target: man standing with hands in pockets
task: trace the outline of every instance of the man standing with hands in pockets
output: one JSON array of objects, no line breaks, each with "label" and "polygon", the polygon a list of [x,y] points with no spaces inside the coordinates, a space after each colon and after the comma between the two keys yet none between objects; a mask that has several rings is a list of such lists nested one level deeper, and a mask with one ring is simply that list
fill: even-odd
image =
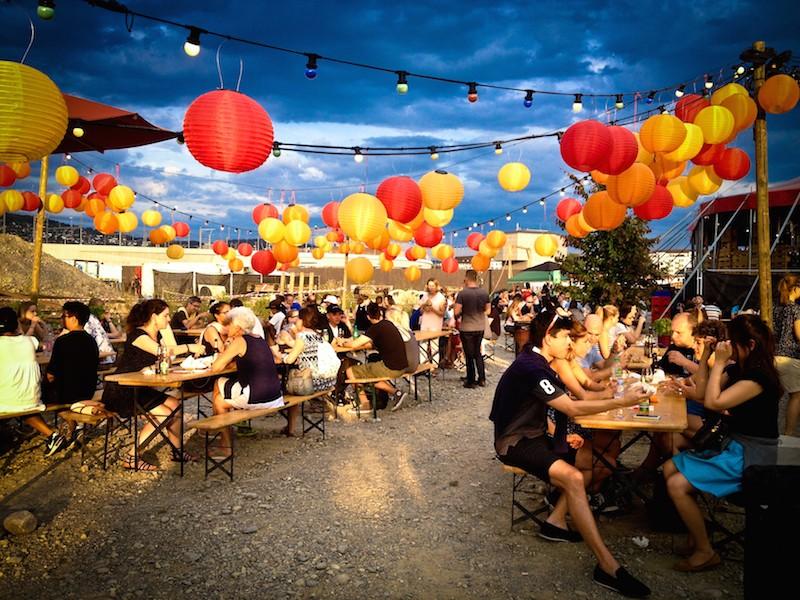
[{"label": "man standing with hands in pockets", "polygon": [[474,388],[478,386],[485,387],[485,368],[481,350],[481,343],[486,325],[486,316],[490,313],[491,305],[488,293],[482,288],[478,286],[478,276],[475,270],[467,270],[465,278],[465,287],[458,293],[454,307],[455,318],[461,318],[459,331],[465,356],[467,374],[464,388]]}]

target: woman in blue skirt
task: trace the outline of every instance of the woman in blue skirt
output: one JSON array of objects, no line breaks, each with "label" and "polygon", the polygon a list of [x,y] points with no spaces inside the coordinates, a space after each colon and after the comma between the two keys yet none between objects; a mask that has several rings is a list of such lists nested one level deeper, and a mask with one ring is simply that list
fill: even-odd
[{"label": "woman in blue skirt", "polygon": [[704,571],[717,567],[721,562],[719,555],[713,550],[707,533],[703,516],[695,497],[697,491],[708,493],[718,497],[724,497],[742,490],[743,470],[751,464],[768,461],[768,457],[777,445],[778,431],[778,404],[782,390],[774,363],[774,338],[768,326],[757,315],[740,315],[731,321],[728,328],[730,341],[716,343],[715,361],[705,385],[704,401],[705,409],[721,413],[729,428],[730,436],[722,452],[713,453],[690,450],[676,456],[665,464],[664,471],[668,491],[689,532],[689,556],[675,565],[676,570],[688,572]]}]

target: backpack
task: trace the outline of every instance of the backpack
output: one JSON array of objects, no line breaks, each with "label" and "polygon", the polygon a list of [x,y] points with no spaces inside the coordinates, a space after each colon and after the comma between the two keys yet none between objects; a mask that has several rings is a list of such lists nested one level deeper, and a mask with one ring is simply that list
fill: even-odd
[{"label": "backpack", "polygon": [[317,372],[313,374],[320,379],[327,379],[336,378],[340,368],[341,361],[334,350],[331,344],[326,341],[322,341],[318,344],[317,351]]},{"label": "backpack", "polygon": [[412,331],[416,331],[420,330],[421,309],[417,308],[411,312],[409,323],[410,323],[410,327]]}]

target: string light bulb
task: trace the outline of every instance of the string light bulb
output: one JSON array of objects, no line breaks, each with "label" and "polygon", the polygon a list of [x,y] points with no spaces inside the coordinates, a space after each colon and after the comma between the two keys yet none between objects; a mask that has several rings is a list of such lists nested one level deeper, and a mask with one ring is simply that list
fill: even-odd
[{"label": "string light bulb", "polygon": [[707,74],[704,76],[705,82],[704,80],[704,85],[705,89],[709,90],[713,88],[714,84],[712,75]]},{"label": "string light bulb", "polygon": [[281,155],[281,149],[278,142],[274,142],[273,147],[272,155],[276,158],[280,157]]},{"label": "string light bulb", "polygon": [[647,104],[651,104],[653,103],[655,99],[656,93],[655,91],[650,91],[652,92],[649,92],[646,98],[646,102]]},{"label": "string light bulb", "polygon": [[478,97],[477,84],[474,82],[470,82],[468,85],[468,91],[467,98],[470,103],[474,103],[478,101]]},{"label": "string light bulb", "polygon": [[572,107],[573,113],[580,113],[583,109],[582,98],[582,94],[575,94],[574,101]]},{"label": "string light bulb", "polygon": [[354,147],[354,161],[359,164],[363,162],[364,158],[364,156],[361,151],[360,147],[356,147],[355,149]]},{"label": "string light bulb", "polygon": [[624,107],[624,103],[623,96],[622,94],[618,94],[616,95],[615,104],[615,108],[618,109],[623,109]]},{"label": "string light bulb", "polygon": [[532,90],[526,90],[526,95],[523,102],[525,108],[529,108],[531,107],[533,103],[533,99],[534,91]]},{"label": "string light bulb", "polygon": [[197,57],[199,54],[201,49],[200,42],[201,29],[194,27],[190,27],[188,36],[183,46],[183,49],[186,55],[190,57]]},{"label": "string light bulb", "polygon": [[184,145],[185,143],[185,139],[183,133],[184,132],[179,132],[176,138],[176,143],[179,145]]},{"label": "string light bulb", "polygon": [[84,136],[85,132],[83,128],[79,126],[75,126],[74,128],[73,126],[72,132],[73,136],[77,138],[80,138]]},{"label": "string light bulb", "polygon": [[505,217],[507,222],[511,220],[511,216],[510,213],[507,213]]},{"label": "string light bulb", "polygon": [[528,206],[527,205],[522,208],[522,210],[523,214],[527,214],[528,210]]},{"label": "string light bulb", "polygon": [[316,78],[318,73],[318,65],[317,63],[318,55],[314,54],[307,54],[307,62],[305,68],[304,74],[307,79],[312,80]]},{"label": "string light bulb", "polygon": [[545,202],[544,198],[543,198],[539,200],[539,204],[542,206],[546,205],[545,204]]},{"label": "string light bulb", "polygon": [[668,112],[666,106],[662,105],[659,107],[660,114],[665,114]]},{"label": "string light bulb", "polygon": [[474,222],[473,225],[474,228],[477,228],[478,227],[478,223],[476,222]]},{"label": "string light bulb", "polygon": [[685,93],[685,84],[681,84],[675,91],[675,95],[678,99],[679,98],[683,97]]},{"label": "string light bulb", "polygon": [[563,189],[559,190],[559,195],[562,197],[566,196],[565,195],[565,189],[561,188]]},{"label": "string light bulb", "polygon": [[37,10],[37,16],[43,20],[50,20],[54,18],[55,14],[55,4],[54,0],[39,0]]},{"label": "string light bulb", "polygon": [[736,70],[736,74],[738,75],[742,75],[746,72],[746,68],[742,65],[739,65]]},{"label": "string light bulb", "polygon": [[430,156],[431,160],[438,160],[439,156],[439,155],[436,148],[434,147],[430,147]]},{"label": "string light bulb", "polygon": [[497,142],[495,145],[494,153],[497,155],[501,155],[503,153],[503,149],[501,143]]},{"label": "string light bulb", "polygon": [[64,157],[67,161],[71,160],[72,157],[70,153],[66,153]]},{"label": "string light bulb", "polygon": [[396,88],[397,93],[403,95],[407,94],[409,88],[407,80],[407,72],[403,71],[397,71],[398,78]]}]

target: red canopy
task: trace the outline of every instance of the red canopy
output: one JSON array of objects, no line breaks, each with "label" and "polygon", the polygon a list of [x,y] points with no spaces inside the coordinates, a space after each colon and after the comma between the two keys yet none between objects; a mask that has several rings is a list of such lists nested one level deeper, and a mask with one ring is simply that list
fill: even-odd
[{"label": "red canopy", "polygon": [[[742,209],[756,209],[756,201],[755,185],[753,184],[752,189],[753,191],[749,193],[743,193],[714,199],[702,204],[700,210],[702,211],[705,206],[711,203],[704,215],[709,215],[717,213],[726,213],[735,211],[747,196],[747,200]],[[791,206],[794,202],[797,195],[800,191],[800,178],[796,178],[791,180],[770,186],[769,189],[769,206],[772,208],[776,207]]]}]

